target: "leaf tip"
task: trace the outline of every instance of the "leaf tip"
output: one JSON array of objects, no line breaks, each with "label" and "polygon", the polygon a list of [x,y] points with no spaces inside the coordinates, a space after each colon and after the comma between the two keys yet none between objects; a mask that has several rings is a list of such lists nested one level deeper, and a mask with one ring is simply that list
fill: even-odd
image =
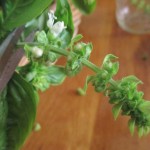
[{"label": "leaf tip", "polygon": [[135,120],[134,119],[130,119],[128,122],[128,126],[131,134],[133,137],[134,133],[135,125]]},{"label": "leaf tip", "polygon": [[77,91],[77,93],[81,96],[85,96],[86,94],[86,93],[82,88],[78,88]]},{"label": "leaf tip", "polygon": [[115,120],[117,119],[121,110],[122,106],[122,104],[120,103],[113,106],[115,107],[112,108],[112,112]]},{"label": "leaf tip", "polygon": [[39,123],[35,123],[34,128],[33,126],[33,131],[37,132],[41,130],[41,125]]}]

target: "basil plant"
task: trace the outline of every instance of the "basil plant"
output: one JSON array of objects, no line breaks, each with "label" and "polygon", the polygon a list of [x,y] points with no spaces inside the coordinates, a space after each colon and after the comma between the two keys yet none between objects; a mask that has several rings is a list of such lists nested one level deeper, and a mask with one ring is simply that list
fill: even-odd
[{"label": "basil plant", "polygon": [[[136,77],[132,75],[118,80],[113,79],[119,69],[119,63],[116,56],[109,54],[104,58],[101,66],[97,66],[89,60],[93,47],[91,43],[84,43],[80,41],[83,36],[79,34],[74,37],[73,35],[74,31],[74,26],[70,6],[67,0],[57,0],[56,12],[49,9],[49,6],[54,2],[51,0],[0,0],[0,42],[2,43],[10,33],[17,28],[23,26],[23,31],[14,49],[16,51],[23,49],[28,60],[27,64],[21,67],[17,67],[13,75],[4,89],[0,94],[0,150],[18,150],[21,148],[29,134],[32,132],[35,121],[37,108],[39,99],[38,94],[39,90],[44,91],[52,86],[61,85],[67,76],[76,76],[82,69],[84,65],[93,71],[95,74],[86,78],[84,87],[78,89],[79,94],[85,95],[88,84],[92,84],[95,91],[99,93],[101,92],[109,98],[109,103],[113,105],[112,112],[115,119],[118,117],[119,113],[129,116],[129,121],[128,125],[132,135],[133,135],[135,127],[138,131],[139,136],[146,135],[150,132],[150,102],[143,99],[143,92],[137,90],[137,85],[143,83]],[[95,0],[72,0],[73,4],[86,15],[95,9],[96,2]],[[62,66],[55,65],[55,61],[62,57],[66,57],[66,64]]]}]

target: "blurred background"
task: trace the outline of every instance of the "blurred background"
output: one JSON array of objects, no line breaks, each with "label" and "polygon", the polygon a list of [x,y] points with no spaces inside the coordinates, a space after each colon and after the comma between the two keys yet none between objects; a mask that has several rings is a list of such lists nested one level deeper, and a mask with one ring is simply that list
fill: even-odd
[{"label": "blurred background", "polygon": [[[127,123],[129,118],[120,116],[115,122],[111,110],[112,106],[108,103],[108,99],[101,94],[95,93],[93,87],[89,86],[86,97],[77,95],[76,90],[79,87],[83,87],[86,76],[93,73],[86,68],[84,68],[80,74],[72,78],[67,78],[65,82],[60,86],[56,87],[52,87],[44,93],[40,93],[41,100],[39,105],[37,117],[37,122],[41,123],[42,129],[38,132],[33,132],[27,141],[22,150],[149,150],[150,135],[139,139],[136,132],[134,136],[130,135]],[[144,91],[145,95],[145,99],[150,99],[150,42],[149,43],[150,35],[148,34],[131,34],[121,29],[117,24],[115,15],[116,5],[115,1],[105,0],[97,1],[97,7],[93,14],[89,16],[83,16],[82,21],[79,27],[79,33],[83,34],[84,38],[83,39],[84,42],[92,42],[94,47],[90,60],[97,65],[101,65],[103,59],[106,54],[111,53],[119,57],[120,67],[119,73],[117,74],[116,79],[120,79],[121,77],[133,74],[142,80],[145,83],[138,88]],[[65,63],[65,58],[62,58],[58,63],[60,64]]]}]

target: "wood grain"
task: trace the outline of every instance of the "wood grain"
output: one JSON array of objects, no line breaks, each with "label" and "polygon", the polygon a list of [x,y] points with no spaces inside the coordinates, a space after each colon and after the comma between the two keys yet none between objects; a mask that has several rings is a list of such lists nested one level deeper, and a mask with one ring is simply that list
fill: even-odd
[{"label": "wood grain", "polygon": [[[150,135],[139,139],[137,133],[132,137],[129,132],[127,125],[128,117],[119,117],[115,122],[112,116],[111,109],[113,107],[108,104],[108,99],[103,96],[103,95],[95,93],[91,85],[88,89],[87,95],[83,97],[76,95],[76,88],[83,86],[86,76],[93,73],[87,69],[85,67],[82,72],[77,76],[73,78],[69,78],[60,86],[51,88],[45,92],[40,94],[41,99],[38,110],[37,121],[42,125],[42,130],[38,132],[34,132],[27,141],[22,150],[149,150]],[[116,78],[119,79],[126,75],[135,74],[145,83],[139,88],[145,92],[145,99],[150,99],[149,90],[150,92],[150,44],[149,39],[150,35],[133,35],[126,32],[119,28],[116,22],[115,15],[115,1],[102,0],[97,2],[97,9],[92,15],[83,17],[79,32],[84,35],[84,41],[93,43],[94,48],[91,59],[95,64],[100,65],[105,55],[109,53],[113,53],[119,57],[120,65],[120,70]],[[64,59],[59,62],[60,63],[64,63]],[[148,59],[142,59],[146,57]]]}]

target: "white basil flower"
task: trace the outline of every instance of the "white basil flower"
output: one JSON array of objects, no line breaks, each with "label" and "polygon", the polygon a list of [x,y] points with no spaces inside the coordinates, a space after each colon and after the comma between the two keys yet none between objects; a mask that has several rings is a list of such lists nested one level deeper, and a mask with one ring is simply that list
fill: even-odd
[{"label": "white basil flower", "polygon": [[31,51],[33,55],[33,57],[38,58],[40,58],[43,54],[43,50],[35,46],[35,47],[32,48]]},{"label": "white basil flower", "polygon": [[51,33],[56,37],[67,27],[65,26],[63,21],[59,21],[57,22],[53,25],[51,29]]},{"label": "white basil flower", "polygon": [[54,24],[55,19],[56,19],[58,18],[54,15],[54,11],[50,11],[48,14],[49,18],[47,22],[47,25],[51,32],[54,36],[55,37],[56,37],[67,27],[65,26],[63,21],[59,21],[55,23]]}]

